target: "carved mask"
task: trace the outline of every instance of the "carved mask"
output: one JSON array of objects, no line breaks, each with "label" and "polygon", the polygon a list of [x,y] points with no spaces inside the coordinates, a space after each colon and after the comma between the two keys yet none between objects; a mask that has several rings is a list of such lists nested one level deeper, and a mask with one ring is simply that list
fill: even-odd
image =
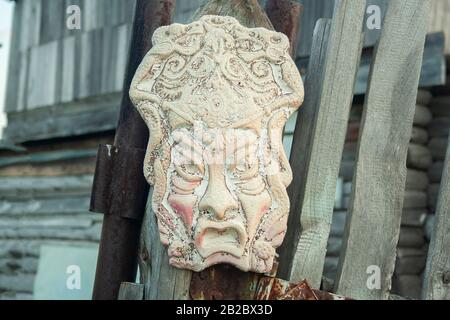
[{"label": "carved mask", "polygon": [[199,271],[217,263],[229,263],[244,271],[269,272],[272,268],[277,248],[282,242],[286,231],[289,203],[286,188],[291,181],[291,170],[282,146],[282,132],[287,119],[303,102],[303,87],[300,75],[288,52],[289,42],[285,35],[262,28],[245,28],[232,17],[204,16],[198,21],[187,25],[175,24],[157,29],[153,36],[153,46],[139,67],[131,85],[130,96],[149,128],[150,136],[144,166],[144,173],[149,183],[153,185],[152,208],[156,215],[162,243],[169,247],[170,264],[177,267]]}]

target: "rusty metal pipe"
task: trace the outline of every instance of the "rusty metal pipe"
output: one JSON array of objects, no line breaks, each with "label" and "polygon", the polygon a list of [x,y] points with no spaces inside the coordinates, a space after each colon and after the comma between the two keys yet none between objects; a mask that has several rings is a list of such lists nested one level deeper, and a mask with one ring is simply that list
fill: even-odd
[{"label": "rusty metal pipe", "polygon": [[289,39],[291,44],[290,51],[291,56],[295,59],[295,52],[297,47],[297,43],[298,37],[300,30],[299,28],[300,18],[303,8],[304,7],[294,0],[267,0],[265,10],[273,26],[276,31],[284,33]]},{"label": "rusty metal pipe", "polygon": [[117,300],[121,282],[135,282],[137,268],[137,256],[141,225],[149,188],[143,176],[143,160],[148,139],[148,129],[131,102],[128,94],[131,82],[137,68],[145,55],[152,48],[151,37],[156,28],[171,23],[175,0],[137,0],[135,10],[131,42],[121,105],[114,146],[100,146],[91,199],[91,211],[105,213],[104,218],[96,271],[93,295],[93,300]]}]

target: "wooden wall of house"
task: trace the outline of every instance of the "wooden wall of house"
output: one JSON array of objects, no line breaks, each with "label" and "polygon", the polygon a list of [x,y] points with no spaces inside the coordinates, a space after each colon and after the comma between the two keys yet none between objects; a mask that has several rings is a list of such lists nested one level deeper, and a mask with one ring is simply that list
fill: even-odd
[{"label": "wooden wall of house", "polygon": [[[125,69],[134,2],[133,0],[18,0],[15,8],[6,104],[9,123],[5,133],[6,137],[14,141],[36,140],[62,136],[106,130],[114,128]],[[78,5],[81,9],[81,30],[69,30],[66,26],[67,15],[66,10],[69,5]]]},{"label": "wooden wall of house", "polygon": [[112,143],[112,137],[107,134],[71,140],[27,145],[27,150],[0,150],[0,300],[9,299],[29,299],[33,298],[34,284],[42,245],[57,245],[70,247],[91,246],[98,244],[101,232],[103,215],[88,212],[98,143]]}]

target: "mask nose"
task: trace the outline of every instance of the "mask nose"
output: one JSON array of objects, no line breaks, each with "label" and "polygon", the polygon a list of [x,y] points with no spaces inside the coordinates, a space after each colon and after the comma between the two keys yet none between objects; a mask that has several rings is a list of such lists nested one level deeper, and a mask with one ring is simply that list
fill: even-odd
[{"label": "mask nose", "polygon": [[203,211],[207,211],[211,213],[216,219],[221,220],[225,219],[227,212],[239,209],[238,204],[228,189],[225,182],[225,178],[223,172],[223,166],[209,166],[209,181],[207,189],[199,204],[199,209]]}]

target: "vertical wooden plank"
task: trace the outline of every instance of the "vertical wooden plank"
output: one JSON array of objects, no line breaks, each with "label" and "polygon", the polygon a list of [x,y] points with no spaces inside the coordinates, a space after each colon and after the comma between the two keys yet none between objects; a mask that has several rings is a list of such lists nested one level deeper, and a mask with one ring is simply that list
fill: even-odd
[{"label": "vertical wooden plank", "polygon": [[58,66],[57,62],[58,48],[58,41],[48,42],[47,44],[32,48],[30,54],[30,64],[27,82],[27,91],[26,95],[27,101],[27,109],[50,105],[54,104],[55,100],[56,84],[56,74]]},{"label": "vertical wooden plank", "polygon": [[101,7],[103,18],[103,23],[102,27],[106,29],[110,29],[113,24],[113,16],[115,1],[111,0],[101,0],[100,3],[101,3]]},{"label": "vertical wooden plank", "polygon": [[19,94],[18,90],[19,82],[19,74],[21,71],[21,65],[19,57],[19,51],[22,33],[21,31],[22,23],[21,24],[24,2],[20,2],[15,4],[14,12],[12,30],[13,37],[11,37],[11,41],[9,57],[9,61],[6,92],[5,109],[6,112],[10,112],[17,109],[17,102]]},{"label": "vertical wooden plank", "polygon": [[[72,36],[81,33],[84,28],[83,16],[84,10],[84,1],[82,0],[66,0],[64,1],[63,12],[63,37]],[[67,28],[67,19],[69,16],[67,13],[67,8],[73,5],[77,6],[80,8],[81,12],[81,30],[76,29],[72,29],[72,30]]]},{"label": "vertical wooden plank", "polygon": [[[313,41],[311,51],[311,56],[305,81],[305,99],[303,104],[298,113],[290,155],[290,162],[293,172],[293,180],[288,190],[290,200],[291,210],[289,218],[292,223],[299,219],[298,215],[301,211],[301,203],[304,196],[306,185],[305,181],[309,164],[309,150],[312,146],[314,124],[317,120],[318,108],[320,101],[321,87],[317,88],[317,84],[321,84],[323,80],[327,47],[329,39],[331,20],[325,19],[320,19],[317,23],[314,32]],[[289,254],[296,251],[296,242],[299,242],[300,224],[296,224],[288,223],[289,228],[283,245],[280,250],[280,263],[278,272],[281,278],[290,278],[294,262]],[[322,271],[318,271],[319,276],[318,281],[320,286],[320,278]],[[308,281],[312,281],[313,277],[310,276]]]},{"label": "vertical wooden plank", "polygon": [[102,74],[103,42],[103,29],[97,29],[92,31],[91,40],[90,60],[91,60],[90,66],[91,68],[90,72],[91,74],[90,81],[89,96],[93,96],[101,94],[102,80]]},{"label": "vertical wooden plank", "polygon": [[16,92],[16,102],[15,111],[22,111],[27,109],[27,95],[29,94],[27,89],[27,85],[29,74],[29,68],[30,50],[26,50],[18,54],[18,60],[16,61],[19,67],[19,71],[18,78],[17,87],[15,88]]},{"label": "vertical wooden plank", "polygon": [[[18,28],[19,32],[20,32],[19,39],[18,50],[22,52],[29,48],[28,42],[29,38],[29,23],[28,23],[30,16],[30,8],[31,2],[27,1],[29,2],[21,2],[17,3],[14,10],[16,11],[20,11],[20,28]],[[12,39],[16,38],[13,35]]]},{"label": "vertical wooden plank", "polygon": [[20,38],[20,51],[24,51],[30,48],[39,44],[40,40],[40,34],[41,18],[43,10],[42,7],[42,0],[30,0],[24,2],[21,7],[22,11],[21,21]]},{"label": "vertical wooden plank", "polygon": [[131,26],[131,25],[133,21],[135,2],[136,4],[136,0],[128,0],[130,1],[126,1],[125,21],[125,22]]},{"label": "vertical wooden plank", "polygon": [[110,91],[110,92],[114,92],[116,89],[115,82],[116,84],[116,69],[118,58],[118,42],[119,40],[117,36],[119,28],[119,26],[115,26],[113,29],[113,33],[112,40],[110,45],[112,49],[111,50],[111,58],[110,71],[110,76],[108,79],[108,87]]},{"label": "vertical wooden plank", "polygon": [[[295,281],[308,280],[315,289],[319,287],[322,274],[328,236],[331,225],[336,186],[345,138],[355,79],[361,53],[363,20],[365,9],[365,1],[338,0],[335,4],[334,15],[330,29],[330,41],[324,58],[325,64],[322,78],[318,73],[305,92],[306,96],[310,95],[311,101],[304,105],[300,110],[291,156],[291,165],[294,171],[294,179],[288,191],[291,202],[287,234],[280,252],[280,262],[279,277]],[[318,88],[318,83],[323,83]],[[302,116],[303,111],[306,115]]]},{"label": "vertical wooden plank", "polygon": [[117,38],[114,32],[115,28],[108,26],[103,29],[102,48],[102,59],[101,64],[102,62],[101,89],[101,93],[107,93],[112,91],[111,81],[111,77],[113,77],[113,73],[114,67],[113,59],[115,48],[113,40]]},{"label": "vertical wooden plank", "polygon": [[54,41],[62,37],[65,27],[65,14],[66,16],[65,1],[63,0],[53,0],[51,1],[41,0],[41,15],[40,36],[39,43],[44,44],[49,42]]},{"label": "vertical wooden plank", "polygon": [[75,64],[75,36],[69,36],[64,38],[62,44],[63,48],[62,59],[62,68],[61,91],[61,102],[71,102],[74,98]]},{"label": "vertical wooden plank", "polygon": [[81,48],[80,49],[80,57],[78,86],[78,98],[85,98],[89,96],[90,92],[90,86],[92,74],[92,65],[91,54],[93,41],[92,40],[93,32],[85,32],[81,35],[80,44]]},{"label": "vertical wooden plank", "polygon": [[150,189],[146,212],[143,222],[141,234],[140,257],[139,261],[140,267],[141,283],[145,285],[145,296],[144,300],[189,300],[189,288],[191,280],[192,272],[188,270],[177,269],[169,265],[169,259],[167,249],[161,242],[159,236],[159,232],[155,215],[151,208],[151,203],[153,188]]},{"label": "vertical wooden plank", "polygon": [[117,57],[115,67],[116,71],[115,78],[115,91],[121,91],[123,86],[124,77],[126,68],[126,63],[128,56],[128,51],[129,35],[130,37],[129,30],[129,24],[123,24],[118,28],[117,37]]},{"label": "vertical wooden plank", "polygon": [[145,291],[144,285],[133,283],[123,282],[120,287],[120,288],[117,301],[118,300],[143,300],[144,296],[144,289]]},{"label": "vertical wooden plank", "polygon": [[434,18],[436,16],[437,8],[439,1],[440,0],[436,0],[431,2],[430,13],[431,18],[429,19],[428,30],[433,31],[435,31],[436,30],[435,25],[436,22]]},{"label": "vertical wooden plank", "polygon": [[[10,96],[15,94],[15,98],[9,98],[16,103],[15,104],[7,107],[8,110],[13,109],[13,110],[22,111],[26,109],[29,101],[29,93],[27,88],[29,84],[31,57],[31,52],[37,51],[37,47],[39,43],[42,8],[42,0],[36,0],[34,1],[24,1],[17,5],[16,10],[21,10],[20,19],[20,33],[18,47],[18,52],[11,51],[11,54],[15,54],[17,56],[11,60],[11,64],[14,63],[15,75],[17,78],[15,85],[16,92],[10,92]],[[17,36],[14,34],[13,38]]]},{"label": "vertical wooden plank", "polygon": [[[445,12],[445,16],[446,18],[441,29],[441,31],[444,31],[446,40],[445,43],[446,44],[445,49],[445,54],[450,54],[450,5],[447,0],[445,3],[446,5]],[[440,1],[443,2],[445,1]]]},{"label": "vertical wooden plank", "polygon": [[97,6],[98,0],[84,0],[82,16],[83,18],[83,28],[84,32],[93,30],[97,28],[97,24],[98,8]]},{"label": "vertical wooden plank", "polygon": [[406,178],[406,160],[408,143],[410,139],[426,33],[430,0],[396,0],[389,3],[380,39],[371,68],[370,77],[361,127],[351,199],[337,279],[335,287],[337,293],[357,299],[388,299],[391,285],[391,277],[393,273],[400,226]]},{"label": "vertical wooden plank", "polygon": [[82,39],[83,33],[80,32],[74,35],[75,39],[74,57],[75,61],[75,66],[77,66],[74,73],[74,81],[73,94],[76,99],[80,96],[80,84],[82,61],[81,63],[82,55]]},{"label": "vertical wooden plank", "polygon": [[117,24],[120,25],[126,23],[126,17],[127,7],[130,1],[128,0],[126,1],[119,1],[118,6],[119,4],[118,20]]},{"label": "vertical wooden plank", "polygon": [[108,13],[107,9],[111,4],[110,0],[97,0],[96,3],[97,12],[96,23],[96,28],[99,29],[103,28],[107,24],[106,20],[108,20],[108,16],[106,14]]},{"label": "vertical wooden plank", "polygon": [[111,26],[115,26],[119,24],[120,14],[120,2],[122,2],[122,0],[110,0],[108,3],[110,4],[110,8],[111,12],[108,20]]},{"label": "vertical wooden plank", "polygon": [[64,49],[63,42],[64,38],[59,38],[61,39],[56,40],[57,44],[57,59],[56,63],[58,67],[56,68],[55,83],[55,91],[54,104],[58,104],[61,102],[62,96],[62,80],[64,75],[63,73],[64,69],[63,62],[63,54]]},{"label": "vertical wooden plank", "polygon": [[450,140],[449,140],[439,194],[436,213],[435,223],[428,252],[422,295],[422,299],[450,300],[450,210]]}]

